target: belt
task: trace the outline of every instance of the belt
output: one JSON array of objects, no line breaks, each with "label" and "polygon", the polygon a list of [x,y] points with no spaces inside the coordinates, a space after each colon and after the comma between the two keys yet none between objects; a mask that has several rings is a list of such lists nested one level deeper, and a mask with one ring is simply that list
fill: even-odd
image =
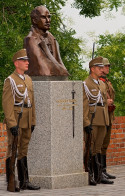
[{"label": "belt", "polygon": [[[31,108],[33,106],[31,105],[29,106],[26,104],[25,103],[23,107],[26,108]],[[20,105],[13,105],[17,107],[22,107],[22,104],[18,104]]]},{"label": "belt", "polygon": [[103,103],[97,103],[97,106],[101,106],[103,107],[105,106],[101,104]]},{"label": "belt", "polygon": [[94,105],[103,107],[105,106],[101,104],[103,103],[96,103],[98,104],[92,103],[90,103],[89,106],[96,106]]}]

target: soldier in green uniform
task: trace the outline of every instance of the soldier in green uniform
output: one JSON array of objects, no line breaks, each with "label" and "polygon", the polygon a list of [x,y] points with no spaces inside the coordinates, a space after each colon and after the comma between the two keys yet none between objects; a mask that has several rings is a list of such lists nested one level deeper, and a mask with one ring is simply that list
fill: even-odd
[{"label": "soldier in green uniform", "polygon": [[[9,77],[5,79],[3,90],[2,103],[5,116],[5,122],[7,126],[8,142],[8,146],[6,164],[6,170],[7,182],[9,182],[10,171],[10,167],[9,167],[12,154],[12,145],[14,137],[14,136],[18,135],[18,151],[17,160],[18,178],[20,182],[20,189],[25,189],[36,190],[40,188],[31,184],[29,181],[28,171],[27,160],[28,145],[31,137],[31,134],[33,131],[36,123],[35,114],[34,96],[32,82],[31,78],[27,75],[23,73],[27,70],[28,70],[28,66],[29,64],[27,55],[25,49],[20,50],[14,54],[13,58],[13,62],[15,66],[15,70]],[[21,110],[22,104],[24,99],[23,112],[22,117],[20,121],[19,128],[18,130],[17,122],[19,113]]]},{"label": "soldier in green uniform", "polygon": [[[113,182],[104,177],[102,173],[101,156],[101,149],[105,135],[106,135],[106,125],[109,125],[108,112],[107,102],[107,98],[106,89],[104,83],[98,78],[102,75],[103,67],[104,67],[103,62],[103,57],[97,57],[89,62],[90,74],[88,78],[83,82],[83,117],[84,133],[85,143],[87,143],[88,136],[90,133],[92,138],[91,141],[91,160],[89,166],[89,184],[91,185],[95,185],[98,183],[112,184]],[[93,121],[91,122],[93,112],[95,115]]]},{"label": "soldier in green uniform", "polygon": [[108,179],[115,179],[116,177],[107,173],[106,168],[106,154],[108,146],[109,146],[111,133],[112,124],[114,119],[114,115],[115,105],[114,106],[115,93],[114,89],[110,81],[108,80],[107,75],[108,73],[109,75],[110,64],[108,59],[107,58],[103,58],[103,62],[104,66],[101,78],[99,79],[101,80],[105,83],[107,91],[107,98],[108,108],[109,122],[109,126],[107,128],[106,135],[103,142],[102,149],[102,160],[103,168],[103,172]]}]

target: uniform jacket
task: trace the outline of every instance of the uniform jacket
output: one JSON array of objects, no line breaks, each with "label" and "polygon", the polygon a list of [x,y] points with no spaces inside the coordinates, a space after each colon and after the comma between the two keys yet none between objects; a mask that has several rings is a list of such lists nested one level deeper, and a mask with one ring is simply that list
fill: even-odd
[{"label": "uniform jacket", "polygon": [[[115,98],[115,91],[111,83],[108,79],[109,78],[99,78],[105,83],[107,92],[107,98],[109,98],[113,100],[114,102]],[[109,121],[111,125],[114,119],[114,110],[113,112],[109,112]]]},{"label": "uniform jacket", "polygon": [[[106,99],[107,100],[106,90],[105,86],[103,82],[99,80],[99,84],[96,84],[93,80],[91,76],[89,76],[85,81],[88,88],[92,94],[96,96],[99,92],[100,89],[103,99],[104,107],[100,106],[96,106],[95,119],[94,117],[92,125],[101,126],[109,125],[108,110],[107,103]],[[96,102],[90,98],[88,101],[88,99],[85,92],[84,85],[83,86],[83,123],[84,127],[90,125],[91,121],[92,113],[94,112],[95,106],[90,106],[88,105]]]},{"label": "uniform jacket", "polygon": [[26,48],[28,57],[29,57],[29,66],[28,75],[33,76],[45,75],[49,76],[54,75],[68,75],[68,73],[61,59],[59,51],[59,47],[57,42],[53,35],[49,32],[44,33],[44,32],[39,30],[39,29],[32,27],[30,32],[26,38],[24,40],[24,47]]},{"label": "uniform jacket", "polygon": [[[23,94],[27,85],[28,93],[28,94],[32,107],[30,108],[23,108],[23,112],[22,117],[20,121],[19,127],[24,128],[31,128],[31,125],[35,125],[36,124],[35,119],[35,113],[34,96],[32,82],[31,78],[27,75],[25,75],[25,80],[21,79],[17,73],[15,70],[10,76],[13,78],[19,91]],[[21,107],[14,106],[14,100],[12,90],[10,83],[10,79],[8,77],[5,81],[3,89],[2,103],[5,116],[5,121],[7,125],[8,128],[10,128],[17,125],[18,114],[21,110]],[[15,100],[16,102],[20,102],[22,100],[16,96],[15,95]],[[27,103],[27,97],[24,102],[26,105]]]}]

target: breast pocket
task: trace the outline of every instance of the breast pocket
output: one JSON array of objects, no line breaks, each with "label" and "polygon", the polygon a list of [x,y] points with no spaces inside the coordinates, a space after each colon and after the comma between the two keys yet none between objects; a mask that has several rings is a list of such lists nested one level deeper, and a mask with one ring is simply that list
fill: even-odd
[{"label": "breast pocket", "polygon": [[97,96],[99,91],[96,89],[91,89],[91,93],[93,96]]}]

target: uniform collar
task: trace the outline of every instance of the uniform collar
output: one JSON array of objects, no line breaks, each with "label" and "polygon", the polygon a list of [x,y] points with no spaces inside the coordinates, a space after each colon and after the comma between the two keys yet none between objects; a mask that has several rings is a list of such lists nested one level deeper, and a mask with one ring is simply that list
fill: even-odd
[{"label": "uniform collar", "polygon": [[94,80],[94,83],[98,85],[99,83],[100,85],[99,80],[94,79],[90,74],[89,78],[90,77],[93,82]]},{"label": "uniform collar", "polygon": [[25,75],[18,74],[16,71],[16,70],[13,72],[23,80],[25,80]]},{"label": "uniform collar", "polygon": [[109,81],[107,77],[105,76],[100,76],[102,77],[98,78],[104,82],[108,82]]},{"label": "uniform collar", "polygon": [[97,80],[93,78],[93,81],[97,84],[99,84],[99,80]]},{"label": "uniform collar", "polygon": [[25,80],[25,75],[18,74],[18,75],[21,79]]}]

